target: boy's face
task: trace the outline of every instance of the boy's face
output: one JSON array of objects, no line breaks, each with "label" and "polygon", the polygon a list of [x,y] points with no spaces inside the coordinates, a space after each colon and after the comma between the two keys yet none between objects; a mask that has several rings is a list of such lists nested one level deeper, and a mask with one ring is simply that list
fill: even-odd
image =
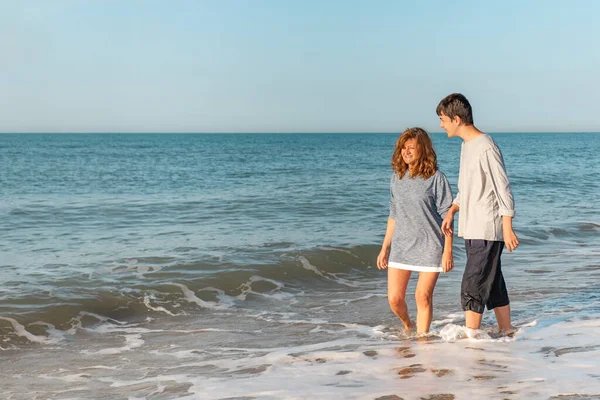
[{"label": "boy's face", "polygon": [[453,119],[452,119],[443,113],[441,113],[440,117],[439,115],[440,121],[440,127],[444,129],[446,132],[449,138],[457,136],[457,130],[460,124],[460,120],[457,116]]}]

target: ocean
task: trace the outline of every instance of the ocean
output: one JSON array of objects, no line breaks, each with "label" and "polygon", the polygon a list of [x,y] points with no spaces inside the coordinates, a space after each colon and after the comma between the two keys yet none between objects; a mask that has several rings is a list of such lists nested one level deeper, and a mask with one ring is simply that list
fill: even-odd
[{"label": "ocean", "polygon": [[[503,152],[516,203],[515,229],[521,244],[514,253],[504,252],[503,263],[517,333],[512,337],[497,337],[493,313],[486,311],[481,332],[468,338],[458,295],[465,261],[464,244],[455,238],[455,270],[440,276],[434,294],[434,312],[431,336],[406,335],[387,304],[387,273],[375,267],[388,216],[390,160],[398,134],[1,134],[0,139],[0,398],[7,399],[423,399],[600,399],[600,133],[491,133]],[[433,133],[439,164],[456,192],[461,141]],[[415,316],[414,276],[407,297],[411,315]]]}]

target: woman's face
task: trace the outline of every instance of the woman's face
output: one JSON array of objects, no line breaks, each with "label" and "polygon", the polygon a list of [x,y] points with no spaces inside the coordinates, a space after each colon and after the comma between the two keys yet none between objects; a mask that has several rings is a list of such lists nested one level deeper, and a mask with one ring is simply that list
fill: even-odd
[{"label": "woman's face", "polygon": [[417,146],[417,142],[415,138],[413,138],[406,141],[403,148],[402,147],[401,154],[403,159],[406,164],[410,167],[417,163],[420,157],[420,153]]}]

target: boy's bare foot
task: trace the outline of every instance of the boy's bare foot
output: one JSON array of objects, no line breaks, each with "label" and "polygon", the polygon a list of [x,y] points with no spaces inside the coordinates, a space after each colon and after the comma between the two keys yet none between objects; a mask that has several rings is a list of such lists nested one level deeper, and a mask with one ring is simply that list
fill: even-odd
[{"label": "boy's bare foot", "polygon": [[501,329],[499,330],[499,334],[502,336],[513,337],[517,330],[515,327],[511,326],[510,328],[506,329]]}]

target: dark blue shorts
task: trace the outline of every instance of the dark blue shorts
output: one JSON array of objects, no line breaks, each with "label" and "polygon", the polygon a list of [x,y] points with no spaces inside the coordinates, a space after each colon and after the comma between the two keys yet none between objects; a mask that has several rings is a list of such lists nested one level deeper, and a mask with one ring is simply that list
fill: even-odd
[{"label": "dark blue shorts", "polygon": [[465,242],[467,257],[467,261],[462,280],[461,287],[461,303],[464,311],[471,311],[482,314],[485,306],[489,310],[497,307],[505,306],[510,303],[505,283],[501,269],[501,256],[504,246],[504,242],[500,241],[474,240],[467,239]]}]

